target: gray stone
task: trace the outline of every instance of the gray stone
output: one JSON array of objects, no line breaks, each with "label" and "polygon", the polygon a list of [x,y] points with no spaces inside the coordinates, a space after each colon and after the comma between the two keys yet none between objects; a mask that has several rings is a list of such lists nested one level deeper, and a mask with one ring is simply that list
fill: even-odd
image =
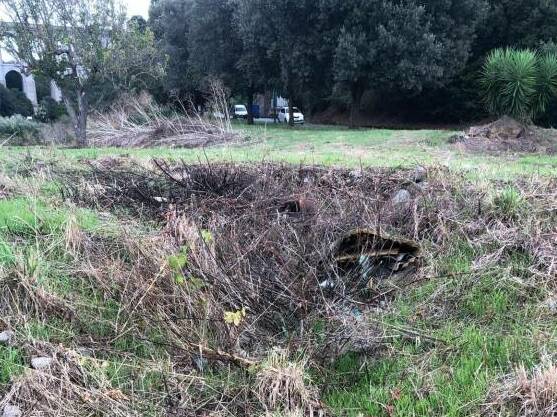
[{"label": "gray stone", "polygon": [[354,171],[350,171],[349,175],[353,178],[355,179],[359,179],[363,177],[363,173],[362,170],[352,170]]},{"label": "gray stone", "polygon": [[9,405],[9,404],[4,407],[2,417],[21,417],[22,413],[19,407],[14,405]]},{"label": "gray stone", "polygon": [[427,190],[429,186],[429,182],[425,181],[424,181],[417,184],[417,188],[422,191],[423,191]]},{"label": "gray stone", "polygon": [[414,182],[417,183],[421,183],[427,180],[428,174],[428,172],[426,168],[422,166],[417,166],[414,172]]},{"label": "gray stone", "polygon": [[52,363],[53,359],[50,357],[36,357],[31,359],[31,365],[34,369],[39,370],[49,368]]},{"label": "gray stone", "polygon": [[411,201],[412,197],[409,191],[405,190],[406,189],[402,189],[397,192],[395,196],[393,197],[392,202],[397,205],[401,204],[405,204]]},{"label": "gray stone", "polygon": [[549,311],[553,313],[557,313],[557,298],[556,297],[550,298],[544,302],[545,306]]},{"label": "gray stone", "polygon": [[76,350],[76,352],[80,355],[84,357],[93,357],[94,355],[94,350],[86,347],[78,347]]},{"label": "gray stone", "polygon": [[14,337],[15,336],[14,332],[10,331],[2,331],[4,332],[0,332],[0,344],[6,345],[10,343]]}]

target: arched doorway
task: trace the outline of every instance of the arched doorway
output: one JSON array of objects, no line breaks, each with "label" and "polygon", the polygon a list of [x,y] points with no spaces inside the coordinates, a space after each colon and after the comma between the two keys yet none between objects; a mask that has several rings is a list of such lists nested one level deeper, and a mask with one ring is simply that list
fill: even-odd
[{"label": "arched doorway", "polygon": [[10,70],[5,76],[6,86],[9,89],[15,89],[21,91],[23,91],[23,79],[22,75],[18,72],[14,70]]}]

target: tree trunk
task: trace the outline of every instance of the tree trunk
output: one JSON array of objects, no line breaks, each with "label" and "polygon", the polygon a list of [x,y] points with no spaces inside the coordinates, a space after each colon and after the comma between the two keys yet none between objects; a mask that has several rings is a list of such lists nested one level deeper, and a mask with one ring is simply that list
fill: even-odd
[{"label": "tree trunk", "polygon": [[361,101],[363,94],[363,90],[358,83],[354,83],[351,88],[351,104],[349,126],[352,130],[357,127],[357,122],[360,112]]},{"label": "tree trunk", "polygon": [[87,126],[88,108],[89,106],[87,94],[83,91],[80,91],[78,95],[78,123],[77,138],[79,147],[88,147],[87,132]]},{"label": "tree trunk", "polygon": [[288,105],[289,117],[288,124],[290,127],[294,126],[294,110],[293,112],[294,104],[294,89],[290,80],[292,79],[292,75],[290,73],[289,78],[287,90],[288,98]]},{"label": "tree trunk", "polygon": [[74,128],[74,132],[76,136],[77,146],[80,147],[85,147],[88,145],[87,136],[87,126],[88,104],[87,94],[81,90],[77,92],[77,111],[74,107],[74,105],[68,97],[66,93],[63,93],[63,100],[68,114],[72,122]]},{"label": "tree trunk", "polygon": [[252,125],[254,124],[254,120],[253,107],[254,103],[253,96],[254,96],[252,91],[249,91],[248,96],[247,106],[248,114],[247,123],[248,125]]}]

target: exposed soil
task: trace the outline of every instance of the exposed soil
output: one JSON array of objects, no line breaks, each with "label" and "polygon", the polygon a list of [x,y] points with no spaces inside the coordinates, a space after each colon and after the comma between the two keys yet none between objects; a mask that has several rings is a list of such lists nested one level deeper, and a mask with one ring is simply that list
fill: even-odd
[{"label": "exposed soil", "polygon": [[449,139],[450,142],[466,151],[477,153],[501,153],[505,152],[530,153],[553,154],[557,152],[557,131],[550,129],[545,129],[534,126],[526,126],[509,117],[504,117],[487,125],[471,127],[467,132],[458,134],[453,136]]}]

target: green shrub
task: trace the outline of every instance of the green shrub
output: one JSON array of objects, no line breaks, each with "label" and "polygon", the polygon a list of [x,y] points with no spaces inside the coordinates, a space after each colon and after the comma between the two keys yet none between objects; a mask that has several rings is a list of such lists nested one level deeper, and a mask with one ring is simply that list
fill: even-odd
[{"label": "green shrub", "polygon": [[529,122],[546,111],[548,105],[553,97],[557,96],[557,55],[553,53],[540,53],[529,50],[518,50],[511,48],[494,50],[487,58],[482,72],[481,83],[484,100],[490,112],[497,115],[507,115],[523,122]]},{"label": "green shrub", "polygon": [[46,97],[41,100],[36,116],[37,120],[42,122],[47,123],[53,122],[59,119],[66,113],[65,108],[63,104],[59,103],[50,97]]},{"label": "green shrub", "polygon": [[11,138],[9,145],[28,144],[36,143],[39,141],[40,131],[40,125],[36,122],[27,119],[20,115],[15,115],[11,117],[0,117],[0,138]]},{"label": "green shrub", "polygon": [[19,114],[25,117],[33,116],[34,112],[33,106],[30,100],[26,97],[24,93],[18,90],[12,90],[0,85],[0,116],[7,117]]}]

